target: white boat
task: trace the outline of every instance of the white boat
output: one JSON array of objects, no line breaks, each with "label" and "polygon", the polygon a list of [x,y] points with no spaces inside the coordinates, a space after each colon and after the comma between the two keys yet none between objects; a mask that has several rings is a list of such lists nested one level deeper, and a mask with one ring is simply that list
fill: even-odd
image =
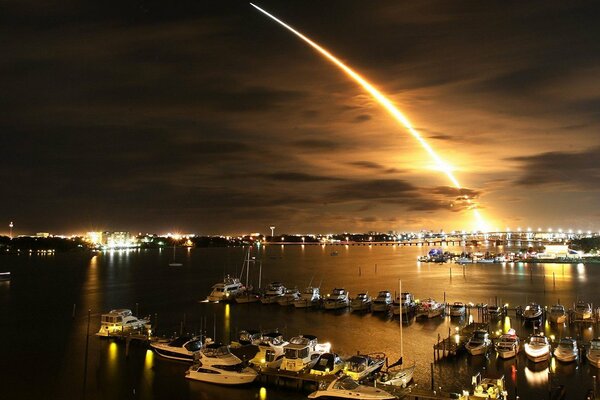
[{"label": "white boat", "polygon": [[379,377],[377,380],[377,384],[380,384],[392,386],[399,386],[405,389],[413,378],[414,372],[416,367],[416,363],[408,367],[394,367],[388,368],[385,372],[381,372]]},{"label": "white boat", "polygon": [[370,311],[372,306],[372,300],[371,296],[368,295],[368,293],[359,293],[356,297],[351,300],[351,307],[352,311]]},{"label": "white boat", "polygon": [[341,288],[334,288],[332,293],[328,294],[324,301],[324,308],[327,310],[343,309],[348,307],[350,305],[349,294],[345,289]]},{"label": "white boat", "polygon": [[530,336],[528,340],[524,346],[524,350],[528,359],[535,363],[549,360],[551,353],[551,347],[549,341],[547,337],[541,334],[535,334]]},{"label": "white boat", "polygon": [[474,262],[472,258],[466,257],[460,257],[456,259],[455,258],[455,263],[460,264],[471,264]]},{"label": "white boat", "polygon": [[541,306],[535,303],[530,303],[529,306],[528,304],[522,314],[523,318],[530,321],[540,319],[542,316],[542,310]]},{"label": "white boat", "polygon": [[423,317],[432,318],[440,316],[444,313],[445,307],[445,303],[438,303],[433,299],[429,298],[417,304],[416,318]]},{"label": "white boat", "polygon": [[199,359],[186,372],[186,378],[199,381],[227,385],[237,385],[250,383],[254,381],[258,375],[256,371],[251,368],[244,366],[241,360],[230,352],[228,346],[213,343],[205,346],[199,353]]},{"label": "white boat", "polygon": [[506,359],[514,357],[519,353],[520,348],[520,344],[518,336],[515,333],[514,329],[510,329],[507,334],[505,334],[499,337],[495,345],[495,347],[499,357],[503,359]]},{"label": "white boat", "polygon": [[586,357],[592,366],[595,366],[596,368],[600,368],[600,338],[596,338],[591,340],[589,349],[587,351]]},{"label": "white boat", "polygon": [[577,341],[572,338],[568,337],[560,340],[559,344],[554,351],[554,355],[559,361],[568,363],[578,360],[578,354],[579,350],[577,345]]},{"label": "white boat", "polygon": [[295,289],[286,289],[286,290],[282,296],[278,298],[277,303],[282,306],[286,306],[293,305],[296,300],[300,299],[300,294],[298,290],[299,289],[293,288]]},{"label": "white boat", "polygon": [[180,336],[174,339],[164,340],[154,340],[149,343],[151,348],[160,356],[170,359],[184,361],[194,361],[195,354],[200,351],[203,345],[203,341],[201,337]]},{"label": "white boat", "polygon": [[318,375],[332,375],[336,374],[343,368],[344,364],[343,360],[337,354],[328,352],[321,354],[311,369],[309,374]]},{"label": "white boat", "polygon": [[309,399],[325,398],[330,399],[349,399],[372,400],[394,400],[398,398],[379,388],[362,385],[353,380],[347,376],[343,375],[327,385],[326,381],[322,381],[322,383],[318,390],[308,395]]},{"label": "white boat", "polygon": [[359,382],[373,374],[379,372],[384,365],[385,361],[385,354],[381,353],[375,353],[364,355],[359,354],[352,356],[345,361],[344,370],[344,374]]},{"label": "white boat", "polygon": [[261,342],[257,345],[259,349],[254,358],[250,360],[250,363],[257,366],[271,368],[279,368],[283,359],[284,351],[284,346],[288,344],[288,342],[284,340],[282,335],[277,332],[271,332],[262,334]]},{"label": "white boat", "polygon": [[238,342],[232,342],[232,347],[236,346],[259,345],[262,341],[262,332],[257,330],[241,330],[238,335]]},{"label": "white boat", "polygon": [[472,378],[473,392],[471,393],[467,390],[463,390],[462,394],[458,396],[458,400],[476,400],[487,399],[508,400],[508,394],[505,388],[504,377],[497,379],[487,378],[481,379],[481,375],[478,374]]},{"label": "white boat", "polygon": [[133,316],[131,310],[127,309],[115,309],[106,314],[102,314],[101,319],[101,325],[100,330],[95,334],[98,336],[103,336],[105,337],[119,334],[141,329],[150,329],[149,319],[138,319],[137,317]]},{"label": "white boat", "polygon": [[271,282],[267,287],[263,296],[260,300],[262,304],[269,304],[276,303],[284,294],[286,290],[285,286],[280,282]]},{"label": "white boat", "polygon": [[583,301],[578,301],[574,308],[575,310],[575,319],[581,321],[583,321],[590,320],[592,316],[592,305]]},{"label": "white boat", "polygon": [[393,302],[391,293],[388,291],[380,291],[377,296],[373,302],[372,307],[372,312],[387,312],[391,307],[392,302]]},{"label": "white boat", "polygon": [[309,286],[300,294],[300,298],[294,301],[294,307],[299,308],[309,308],[314,306],[318,304],[321,298],[320,293],[320,288],[316,287]]},{"label": "white boat", "polygon": [[330,344],[319,345],[316,336],[308,335],[303,335],[301,336],[293,337],[288,344],[284,346],[284,354],[280,368],[286,371],[301,372],[311,368],[321,354],[330,351]]},{"label": "white boat", "polygon": [[233,278],[228,275],[224,279],[224,281],[216,284],[212,287],[212,291],[207,298],[208,301],[216,302],[227,301],[233,301],[236,296],[240,293],[244,291],[244,287],[238,278]]},{"label": "white boat", "polygon": [[466,308],[464,303],[460,302],[454,302],[450,307],[450,316],[453,317],[460,317],[464,316],[466,312]]},{"label": "white boat", "polygon": [[485,354],[489,348],[491,344],[491,340],[489,338],[489,333],[485,330],[476,330],[472,335],[465,345],[466,350],[473,356]]},{"label": "white boat", "polygon": [[552,323],[560,324],[564,324],[566,322],[567,316],[566,311],[564,306],[560,304],[556,304],[556,305],[551,306],[550,310],[548,314],[548,320]]},{"label": "white boat", "polygon": [[413,312],[416,308],[416,305],[414,297],[411,293],[407,292],[403,292],[402,294],[393,301],[391,308],[393,315],[399,315],[401,311],[403,315],[406,315]]}]

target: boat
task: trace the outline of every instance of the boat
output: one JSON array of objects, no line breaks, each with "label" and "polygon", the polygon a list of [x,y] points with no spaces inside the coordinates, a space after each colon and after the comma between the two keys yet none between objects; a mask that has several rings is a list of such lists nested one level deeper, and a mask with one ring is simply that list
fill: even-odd
[{"label": "boat", "polygon": [[547,317],[550,322],[553,323],[559,324],[563,324],[567,321],[567,316],[566,311],[564,306],[560,304],[558,304],[551,306],[551,307]]},{"label": "boat", "polygon": [[390,292],[386,290],[387,291],[380,291],[377,296],[373,302],[372,307],[372,312],[386,312],[390,309],[392,302],[392,296]]},{"label": "boat", "polygon": [[326,381],[321,381],[320,385],[318,390],[309,394],[307,398],[311,399],[323,398],[332,399],[350,399],[373,400],[395,400],[397,397],[379,388],[359,384],[350,377],[343,375],[328,384]]},{"label": "boat", "polygon": [[321,298],[320,293],[320,288],[316,287],[309,286],[300,294],[300,298],[294,301],[294,307],[299,308],[309,308],[314,306],[318,304]]},{"label": "boat", "polygon": [[280,282],[271,282],[267,287],[263,296],[260,300],[262,304],[269,304],[276,303],[284,294],[286,290],[285,286]]},{"label": "boat", "polygon": [[260,343],[258,343],[258,351],[254,357],[250,360],[250,364],[257,366],[271,368],[279,368],[283,359],[284,351],[284,346],[288,344],[288,342],[284,340],[282,335],[277,332],[271,332],[267,333],[263,333],[261,339]]},{"label": "boat", "polygon": [[466,264],[471,264],[474,262],[472,258],[466,257],[459,257],[455,259],[455,263],[463,265]]},{"label": "boat", "polygon": [[327,295],[326,299],[324,301],[324,308],[327,310],[343,309],[346,308],[350,305],[349,294],[345,289],[341,288],[335,288],[331,293]]},{"label": "boat", "polygon": [[352,311],[370,311],[372,306],[372,300],[371,296],[368,295],[368,293],[359,293],[355,298],[351,300],[351,307]]},{"label": "boat", "polygon": [[237,295],[244,291],[244,287],[238,278],[233,278],[227,275],[222,282],[213,285],[212,290],[207,299],[209,301],[216,302],[229,301],[233,301]]},{"label": "boat", "polygon": [[0,281],[7,281],[11,280],[11,272],[0,272]]},{"label": "boat", "polygon": [[282,306],[286,306],[293,305],[296,300],[300,299],[300,294],[298,290],[299,289],[293,288],[295,289],[286,289],[286,290],[282,296],[278,298],[277,303]]},{"label": "boat", "polygon": [[523,311],[522,315],[524,319],[529,321],[536,320],[540,319],[542,316],[542,310],[541,306],[535,303],[529,303]]},{"label": "boat", "polygon": [[414,296],[408,292],[404,292],[393,301],[391,308],[393,315],[399,315],[401,311],[403,315],[406,315],[413,312],[416,307]]},{"label": "boat", "polygon": [[[251,257],[251,247],[248,247],[245,255],[244,260],[240,274],[240,281],[243,276],[245,271],[245,284],[243,289],[239,291],[235,298],[235,302],[239,304],[252,303],[260,301],[262,294],[260,290],[262,271],[262,263],[256,260],[256,257]],[[250,268],[252,263],[256,266],[257,261],[259,266],[258,291],[253,288],[250,282]]]},{"label": "boat", "polygon": [[490,378],[484,378],[482,379],[479,373],[472,378],[473,390],[471,394],[468,390],[464,390],[458,398],[460,400],[476,400],[487,399],[508,400],[508,393],[505,389],[504,376],[498,379]]},{"label": "boat", "polygon": [[128,309],[115,309],[101,316],[101,326],[99,330],[96,334],[98,336],[102,336],[106,337],[141,329],[150,329],[149,319],[139,319],[132,315],[132,311]]},{"label": "boat", "polygon": [[416,318],[423,317],[432,318],[440,316],[444,313],[445,307],[445,303],[438,303],[433,299],[429,298],[417,304]]},{"label": "boat", "polygon": [[254,381],[258,375],[256,371],[251,368],[244,366],[241,360],[230,352],[229,347],[219,344],[214,343],[205,346],[199,353],[199,358],[186,372],[185,377],[189,379],[218,384],[229,385],[237,385],[250,383]]},{"label": "boat", "polygon": [[385,361],[385,354],[381,353],[375,353],[363,355],[359,354],[352,356],[345,361],[344,370],[344,374],[359,382],[380,371],[384,365]]},{"label": "boat", "polygon": [[567,363],[577,361],[578,357],[579,350],[577,345],[577,341],[572,338],[568,337],[560,340],[559,344],[554,351],[554,355],[559,361]]},{"label": "boat", "polygon": [[595,338],[597,339],[592,339],[590,342],[590,346],[587,351],[586,356],[591,365],[595,366],[596,368],[600,368],[600,338]]},{"label": "boat", "polygon": [[330,256],[337,256],[339,254],[338,251],[332,251],[330,254]]},{"label": "boat", "polygon": [[549,360],[551,353],[550,351],[551,347],[548,338],[542,334],[535,334],[530,336],[527,342],[525,343],[524,348],[527,358],[531,361],[535,363]]},{"label": "boat", "polygon": [[262,332],[257,330],[241,330],[238,335],[238,341],[231,344],[232,347],[237,346],[257,345],[262,342]]},{"label": "boat", "polygon": [[516,334],[514,329],[510,329],[507,333],[499,337],[495,345],[496,353],[497,351],[499,358],[506,359],[514,357],[519,353],[520,348],[520,344],[518,336]]},{"label": "boat", "polygon": [[578,301],[575,306],[574,308],[575,314],[575,319],[579,321],[584,321],[591,320],[592,314],[592,305],[583,301]]},{"label": "boat", "polygon": [[464,316],[466,312],[466,308],[464,303],[460,302],[456,302],[450,306],[450,316],[453,317],[460,317]]},{"label": "boat", "polygon": [[392,386],[399,386],[403,388],[406,388],[413,378],[416,364],[412,364],[411,366],[407,367],[403,367],[400,365],[386,369],[384,372],[380,372],[379,376],[376,381],[378,385],[380,384]]},{"label": "boat", "polygon": [[330,375],[337,374],[343,367],[344,363],[342,359],[335,353],[331,353],[327,352],[320,355],[316,362],[310,370],[310,374],[317,375]]},{"label": "boat", "polygon": [[475,330],[470,338],[465,345],[466,350],[473,356],[486,354],[491,344],[491,340],[489,338],[489,333],[485,330]]},{"label": "boat", "polygon": [[235,296],[235,302],[239,304],[243,304],[250,303],[259,302],[261,298],[261,294],[260,293],[255,291],[250,288],[247,288],[247,290],[242,291]]},{"label": "boat", "polygon": [[183,264],[179,262],[176,261],[176,246],[174,243],[173,248],[173,261],[168,264],[171,267],[178,267],[183,266]]},{"label": "boat", "polygon": [[497,305],[491,305],[491,304],[487,306],[487,314],[490,319],[496,320],[502,317],[504,313],[504,308]]},{"label": "boat", "polygon": [[200,337],[181,336],[173,339],[163,340],[162,339],[150,341],[149,345],[159,356],[170,359],[182,361],[187,361],[191,362],[194,361],[195,354],[199,352],[203,345],[203,339]]},{"label": "boat", "polygon": [[284,353],[280,368],[286,371],[300,372],[310,369],[314,364],[320,355],[321,353],[330,352],[330,344],[318,344],[317,337],[310,335],[303,335],[291,338],[288,344],[283,347]]}]

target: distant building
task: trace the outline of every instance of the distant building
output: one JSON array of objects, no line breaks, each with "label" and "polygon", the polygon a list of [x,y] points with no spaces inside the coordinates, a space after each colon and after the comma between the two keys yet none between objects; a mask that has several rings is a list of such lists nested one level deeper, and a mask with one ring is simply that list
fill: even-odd
[{"label": "distant building", "polygon": [[50,233],[44,232],[39,232],[34,236],[42,238],[48,238],[50,235]]}]

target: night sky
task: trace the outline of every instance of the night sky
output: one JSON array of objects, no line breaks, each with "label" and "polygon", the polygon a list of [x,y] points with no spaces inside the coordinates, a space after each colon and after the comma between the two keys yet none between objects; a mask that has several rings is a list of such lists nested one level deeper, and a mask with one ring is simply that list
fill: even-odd
[{"label": "night sky", "polygon": [[557,1],[260,1],[256,3],[314,39],[357,70],[391,98],[454,171],[465,189],[456,191],[413,138],[351,80],[297,38],[243,1],[56,1],[9,0],[0,3],[0,111],[2,195],[0,199],[1,233],[14,220],[16,234],[40,232],[72,233],[92,230],[171,231],[206,233],[267,232],[271,224],[281,233],[427,229],[471,229],[475,223],[460,195],[475,197],[490,227],[600,229],[600,7],[597,2]]}]

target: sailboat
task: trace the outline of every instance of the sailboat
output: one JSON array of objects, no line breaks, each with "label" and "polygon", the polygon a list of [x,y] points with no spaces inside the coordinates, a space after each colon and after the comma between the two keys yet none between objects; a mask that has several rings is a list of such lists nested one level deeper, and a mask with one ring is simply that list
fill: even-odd
[{"label": "sailboat", "polygon": [[169,263],[169,266],[172,267],[179,267],[183,266],[183,264],[179,262],[176,261],[176,244],[174,244],[173,247],[173,261]]},{"label": "sailboat", "polygon": [[[400,386],[404,388],[408,385],[413,378],[415,367],[416,369],[416,362],[407,367],[403,367],[403,336],[402,313],[399,313],[400,323],[400,359],[387,368],[386,371],[381,374],[376,383],[393,386]],[[399,293],[402,293],[402,287],[401,280],[399,280]]]},{"label": "sailboat", "polygon": [[[259,292],[254,291],[250,283],[249,272],[251,263],[256,264],[257,260],[253,257],[250,257],[251,247],[249,247],[246,254],[240,275],[240,279],[242,278],[245,272],[246,276],[245,289],[239,292],[235,299],[236,303],[247,303],[258,302],[261,297]],[[259,260],[259,271],[258,288],[260,291],[261,282],[262,264]]]}]

